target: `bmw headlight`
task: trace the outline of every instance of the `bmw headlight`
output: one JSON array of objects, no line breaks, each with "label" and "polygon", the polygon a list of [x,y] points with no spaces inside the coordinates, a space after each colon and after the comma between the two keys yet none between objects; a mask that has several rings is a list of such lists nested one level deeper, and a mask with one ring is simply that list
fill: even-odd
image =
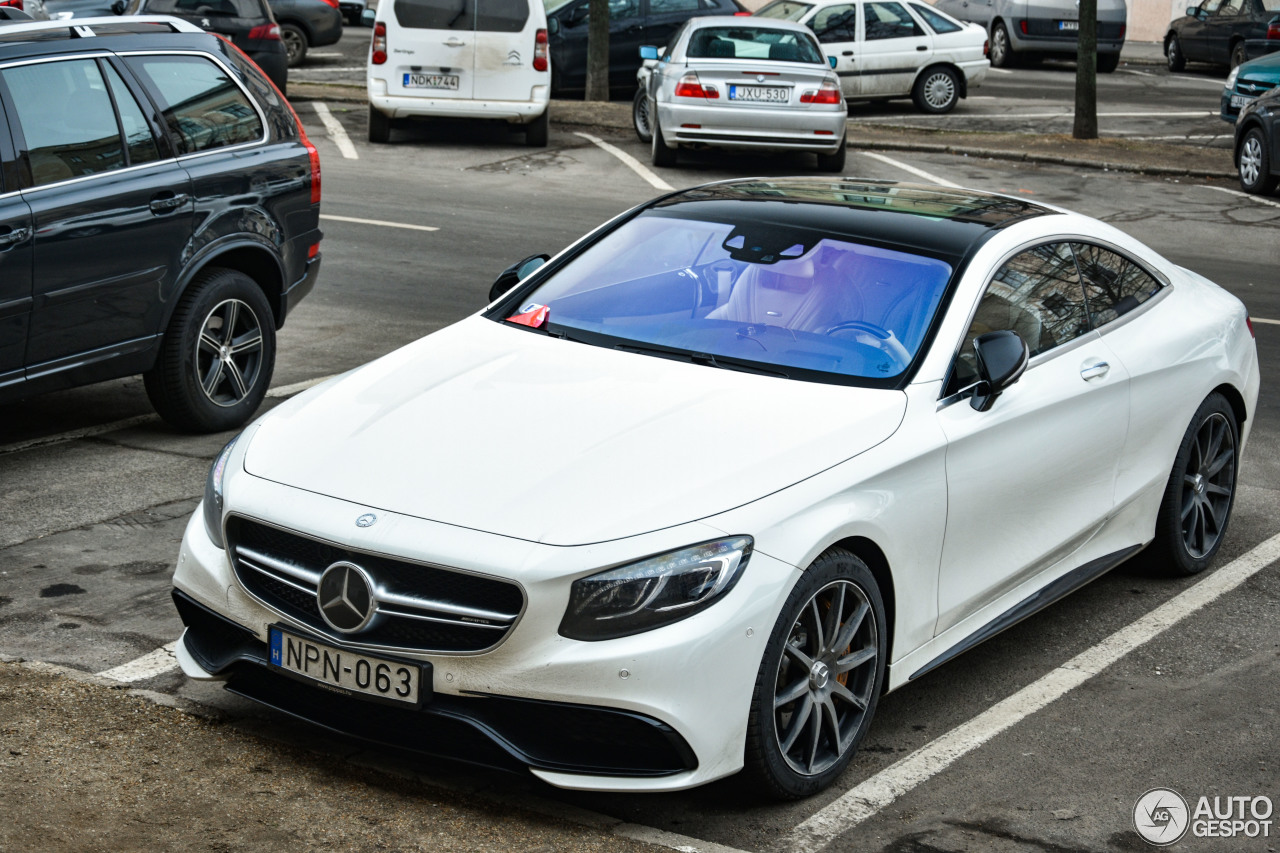
[{"label": "bmw headlight", "polygon": [[217,455],[210,469],[206,483],[203,505],[203,515],[207,534],[212,542],[219,548],[224,548],[221,524],[223,505],[223,481],[228,460],[239,436],[230,441]]},{"label": "bmw headlight", "polygon": [[705,609],[729,591],[737,582],[751,555],[754,540],[748,536],[739,536],[700,544],[576,580],[572,585],[569,605],[558,632],[567,638],[590,641],[611,639],[635,634],[679,621]]},{"label": "bmw headlight", "polygon": [[1239,65],[1231,70],[1227,79],[1224,85],[1227,92],[1233,91],[1239,74]]}]

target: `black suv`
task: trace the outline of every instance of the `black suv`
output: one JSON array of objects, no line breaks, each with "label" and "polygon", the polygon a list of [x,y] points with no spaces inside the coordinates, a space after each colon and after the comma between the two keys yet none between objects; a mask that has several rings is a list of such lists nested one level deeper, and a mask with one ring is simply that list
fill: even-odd
[{"label": "black suv", "polygon": [[0,28],[0,404],[41,392],[142,373],[149,398],[162,417],[182,429],[219,432],[245,423],[264,397],[275,363],[275,334],[292,308],[314,287],[320,264],[320,168],[318,155],[286,101],[254,64],[232,45],[177,18],[140,17],[9,24]]}]

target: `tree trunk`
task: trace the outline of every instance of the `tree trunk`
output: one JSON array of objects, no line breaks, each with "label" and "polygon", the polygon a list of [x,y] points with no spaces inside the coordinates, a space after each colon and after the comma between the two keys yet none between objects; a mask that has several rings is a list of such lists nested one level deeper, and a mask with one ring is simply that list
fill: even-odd
[{"label": "tree trunk", "polygon": [[1079,0],[1078,45],[1073,137],[1077,139],[1096,139],[1098,135],[1097,104],[1097,0]]},{"label": "tree trunk", "polygon": [[608,0],[589,0],[589,18],[586,86],[585,97],[586,101],[609,101],[609,59],[610,55],[609,38],[610,17]]}]

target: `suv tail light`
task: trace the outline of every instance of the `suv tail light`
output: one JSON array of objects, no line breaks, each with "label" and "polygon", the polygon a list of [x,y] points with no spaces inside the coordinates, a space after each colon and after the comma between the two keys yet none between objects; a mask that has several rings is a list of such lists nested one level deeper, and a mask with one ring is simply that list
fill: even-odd
[{"label": "suv tail light", "polygon": [[385,64],[387,60],[387,39],[385,23],[379,22],[375,24],[372,38],[371,53],[371,60],[372,64],[377,65]]},{"label": "suv tail light", "polygon": [[830,82],[824,82],[819,90],[807,90],[801,94],[800,102],[804,104],[837,105],[842,102],[841,88]]},{"label": "suv tail light", "polygon": [[548,66],[549,47],[548,42],[548,31],[544,27],[536,31],[534,54],[533,55],[533,68],[537,71],[548,71]]},{"label": "suv tail light", "polygon": [[248,38],[252,40],[280,40],[279,26],[273,23],[271,24],[265,24],[253,27],[248,34]]},{"label": "suv tail light", "polygon": [[711,85],[702,85],[697,73],[691,72],[682,77],[677,84],[675,91],[676,97],[719,99],[719,93],[716,87]]}]

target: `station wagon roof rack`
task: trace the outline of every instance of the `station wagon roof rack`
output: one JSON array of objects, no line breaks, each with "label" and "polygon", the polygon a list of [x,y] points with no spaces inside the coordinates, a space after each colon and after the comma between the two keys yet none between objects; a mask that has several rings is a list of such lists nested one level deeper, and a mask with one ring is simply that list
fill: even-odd
[{"label": "station wagon roof rack", "polygon": [[140,34],[159,31],[178,33],[205,33],[203,29],[191,23],[174,17],[161,15],[114,16],[52,21],[32,21],[0,25],[0,42],[11,42],[85,38],[109,35]]}]

